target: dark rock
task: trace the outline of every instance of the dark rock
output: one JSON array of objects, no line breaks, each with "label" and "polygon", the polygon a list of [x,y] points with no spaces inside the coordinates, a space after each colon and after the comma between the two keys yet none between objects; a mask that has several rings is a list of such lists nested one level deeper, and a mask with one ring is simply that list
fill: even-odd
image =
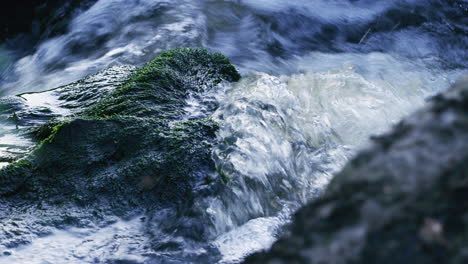
[{"label": "dark rock", "polygon": [[123,84],[105,99],[86,107],[88,100],[82,98],[88,91],[77,90],[72,95],[68,89],[59,91],[62,99],[81,102],[81,117],[62,122],[53,120],[38,128],[35,135],[43,140],[31,154],[23,160],[0,171],[0,179],[4,182],[12,180],[12,184],[3,184],[0,196],[23,195],[28,199],[32,195],[50,198],[54,196],[64,196],[64,189],[69,190],[70,198],[78,203],[92,202],[97,194],[110,193],[114,200],[121,195],[121,199],[134,198],[129,192],[138,196],[141,192],[148,192],[141,196],[148,200],[152,193],[160,198],[166,190],[170,190],[169,198],[186,197],[186,192],[194,190],[192,181],[207,174],[203,170],[214,171],[214,165],[210,157],[210,144],[218,125],[208,118],[191,120],[184,119],[184,108],[186,97],[192,92],[196,93],[214,86],[223,80],[234,81],[241,77],[225,57],[219,54],[211,54],[201,49],[176,49],[163,53],[156,59],[137,71]]},{"label": "dark rock", "polygon": [[[222,81],[238,81],[240,76],[227,58],[217,52],[213,54],[201,49],[180,48],[163,53],[153,61],[135,71],[115,89],[101,91],[85,80],[69,86],[50,91],[70,113],[60,119],[54,119],[33,130],[33,135],[42,140],[34,150],[24,158],[0,170],[0,202],[4,208],[0,213],[0,219],[11,220],[11,211],[15,211],[16,218],[22,223],[28,219],[39,219],[27,224],[33,226],[40,224],[44,226],[79,225],[87,219],[104,219],[108,216],[130,217],[159,208],[167,208],[175,218],[165,220],[164,231],[171,233],[178,232],[193,239],[201,240],[205,237],[197,219],[201,214],[192,209],[195,199],[201,199],[216,192],[223,181],[217,174],[214,162],[211,158],[211,149],[216,137],[217,123],[209,118],[210,112],[204,117],[192,118],[184,109],[189,95],[196,96],[213,88]],[[30,217],[36,214],[36,207],[55,216]],[[24,234],[4,241],[19,243]],[[187,224],[183,228],[174,219],[184,218]],[[0,232],[0,246],[5,235]]]},{"label": "dark rock", "polygon": [[79,112],[91,106],[96,104],[111,94],[127,80],[136,67],[130,66],[115,66],[85,78],[77,82],[44,92],[38,93],[26,93],[16,96],[11,96],[0,98],[0,137],[8,136],[9,140],[8,144],[0,144],[0,162],[13,162],[26,156],[34,147],[38,140],[42,140],[46,138],[51,134],[53,127],[61,123],[65,117],[75,116]]},{"label": "dark rock", "polygon": [[468,263],[468,80],[468,76],[456,83],[448,92],[432,98],[428,106],[400,123],[388,134],[374,139],[373,145],[358,155],[333,179],[324,195],[298,211],[295,216],[288,235],[278,241],[268,252],[255,254],[247,259],[245,263],[318,263],[322,264],[359,263]]}]

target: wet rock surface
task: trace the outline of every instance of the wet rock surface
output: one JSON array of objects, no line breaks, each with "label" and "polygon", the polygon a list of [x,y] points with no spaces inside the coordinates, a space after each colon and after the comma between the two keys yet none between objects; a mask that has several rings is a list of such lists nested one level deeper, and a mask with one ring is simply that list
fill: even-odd
[{"label": "wet rock surface", "polygon": [[[46,92],[61,102],[58,106],[69,113],[28,131],[41,142],[30,154],[0,170],[0,201],[2,209],[0,215],[0,248],[7,249],[30,243],[32,238],[46,235],[53,229],[68,226],[78,227],[105,226],[115,222],[118,217],[127,219],[141,215],[145,215],[140,222],[160,226],[147,231],[152,236],[157,236],[146,246],[165,251],[185,248],[177,243],[186,243],[175,235],[194,241],[203,241],[208,235],[202,223],[203,216],[195,204],[199,199],[217,193],[224,181],[216,172],[214,162],[211,158],[211,150],[218,124],[207,116],[190,117],[184,109],[188,95],[195,96],[225,81],[237,81],[240,77],[227,58],[217,53],[212,54],[202,49],[175,49],[161,54],[158,58],[139,69],[128,68],[124,71],[132,74],[112,74],[112,69],[68,86]],[[104,84],[98,81],[107,74],[114,75],[114,80]],[[170,234],[180,242],[164,241],[164,233]],[[18,111],[18,116],[25,120],[26,111]],[[159,212],[156,217],[167,219],[154,223],[155,212]]]},{"label": "wet rock surface", "polygon": [[466,263],[468,259],[467,239],[468,225],[467,214],[468,164],[468,77],[465,76],[448,91],[431,99],[428,106],[403,121],[393,128],[392,132],[374,139],[372,146],[359,154],[333,179],[324,195],[298,211],[287,235],[274,244],[268,252],[252,255],[243,263],[380,263]]},{"label": "wet rock surface", "polygon": [[38,93],[26,93],[16,96],[11,96],[0,98],[0,161],[5,165],[20,159],[27,155],[39,141],[44,139],[50,135],[50,131],[54,126],[59,124],[63,118],[71,118],[79,112],[103,99],[115,90],[115,88],[122,84],[135,69],[135,67],[129,66],[116,66],[85,78],[77,82],[44,92]]}]

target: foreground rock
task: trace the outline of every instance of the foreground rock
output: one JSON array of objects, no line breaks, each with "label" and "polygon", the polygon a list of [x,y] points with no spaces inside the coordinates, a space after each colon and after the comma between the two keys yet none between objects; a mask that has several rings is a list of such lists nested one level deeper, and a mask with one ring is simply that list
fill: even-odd
[{"label": "foreground rock", "polygon": [[[64,226],[86,226],[95,223],[103,226],[112,221],[112,217],[132,217],[143,214],[147,216],[148,225],[155,224],[151,219],[155,210],[162,219],[157,229],[160,237],[151,241],[153,248],[179,248],[178,244],[170,241],[162,242],[164,232],[203,242],[206,231],[197,220],[202,217],[194,204],[196,200],[216,193],[224,181],[217,173],[211,154],[211,148],[219,125],[208,117],[217,106],[200,104],[202,114],[193,117],[186,109],[188,97],[196,98],[223,82],[237,81],[240,77],[236,70],[223,55],[216,53],[212,54],[202,49],[176,49],[161,54],[158,58],[139,69],[126,69],[131,73],[115,79],[114,85],[93,82],[91,77],[75,84],[47,92],[48,99],[53,98],[61,103],[57,106],[44,105],[39,100],[35,107],[45,107],[57,117],[29,131],[40,143],[30,154],[0,170],[0,248],[14,248],[29,241],[34,236],[41,236],[50,232],[50,227],[57,228]],[[30,116],[23,106],[18,114],[24,122]],[[22,97],[32,99],[34,95],[29,94]],[[57,113],[65,111],[62,117]],[[41,98],[46,94],[37,94]],[[97,74],[94,80],[102,75]]]},{"label": "foreground rock", "polygon": [[391,133],[377,138],[369,149],[362,152],[346,166],[344,170],[334,178],[323,196],[297,212],[288,235],[276,242],[270,251],[254,255],[248,258],[245,263],[318,263],[322,264],[357,263],[468,263],[468,81],[468,76],[461,80],[449,91],[432,99],[428,106],[396,126]]}]

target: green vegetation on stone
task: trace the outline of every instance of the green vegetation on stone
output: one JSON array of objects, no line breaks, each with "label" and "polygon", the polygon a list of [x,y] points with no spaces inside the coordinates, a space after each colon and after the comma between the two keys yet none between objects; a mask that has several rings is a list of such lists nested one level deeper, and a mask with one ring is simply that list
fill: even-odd
[{"label": "green vegetation on stone", "polygon": [[201,92],[205,89],[219,84],[222,80],[231,81],[237,81],[241,78],[239,74],[226,57],[218,53],[210,53],[204,49],[176,48],[176,49],[162,53],[155,59],[138,70],[120,87],[107,99],[86,110],[83,114],[89,116],[111,116],[117,114],[138,116],[143,117],[154,116],[174,119],[180,117],[183,113],[184,98],[191,92]]},{"label": "green vegetation on stone", "polygon": [[104,98],[96,98],[96,103],[78,113],[74,119],[62,121],[54,119],[31,131],[42,142],[26,159],[35,166],[24,166],[20,169],[11,165],[0,171],[0,181],[9,183],[9,187],[0,190],[0,195],[28,199],[32,196],[51,201],[65,201],[84,206],[96,203],[116,213],[126,213],[137,204],[153,206],[156,201],[188,204],[195,197],[192,193],[199,189],[199,185],[214,185],[222,181],[221,177],[216,178],[217,172],[211,156],[211,152],[219,125],[210,118],[193,119],[187,120],[185,109],[187,97],[191,93],[202,93],[225,81],[238,81],[240,76],[226,57],[218,53],[210,53],[203,49],[178,48],[161,54],[154,60],[136,71],[120,86],[111,95],[103,94]]}]

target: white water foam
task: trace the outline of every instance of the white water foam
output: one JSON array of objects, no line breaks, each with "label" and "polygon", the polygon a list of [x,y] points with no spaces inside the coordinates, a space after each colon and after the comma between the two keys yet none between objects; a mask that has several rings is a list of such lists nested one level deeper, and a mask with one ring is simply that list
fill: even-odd
[{"label": "white water foam", "polygon": [[[21,78],[2,87],[10,92],[44,90],[66,83],[113,64],[140,64],[150,59],[160,51],[177,46],[202,46],[222,52],[232,58],[246,76],[241,82],[230,88],[225,87],[201,100],[218,101],[220,107],[213,117],[222,124],[218,134],[219,144],[213,153],[218,169],[227,177],[230,193],[213,199],[205,209],[218,235],[212,242],[223,255],[221,262],[236,263],[249,253],[269,247],[276,237],[279,227],[286,223],[291,212],[317,195],[324,189],[335,172],[339,171],[358,149],[366,145],[370,135],[382,133],[402,118],[424,104],[425,98],[443,90],[461,73],[457,70],[439,69],[441,64],[448,63],[438,57],[435,34],[421,33],[414,29],[363,36],[358,45],[369,44],[411,55],[411,59],[390,53],[378,53],[358,54],[351,51],[334,54],[301,50],[304,46],[310,49],[327,47],[307,46],[313,39],[305,38],[319,33],[331,23],[338,29],[348,23],[354,28],[379,16],[399,1],[323,1],[279,1],[252,0],[236,1],[143,1],[100,0],[91,8],[74,19],[67,33],[41,43],[35,53],[16,61],[13,72]],[[35,239],[32,244],[12,251],[13,255],[2,259],[2,263],[47,263],[88,263],[111,260],[117,257],[137,262],[146,262],[141,245],[147,244],[138,220],[122,221],[104,228],[58,230],[51,236]],[[199,98],[190,97],[186,109],[195,117],[203,115],[207,112]],[[44,97],[32,101],[41,106],[53,104]],[[345,42],[346,34],[337,34],[335,42]],[[135,247],[133,237],[140,237],[141,241]],[[275,30],[275,27],[288,27],[287,31]],[[377,46],[380,42],[390,43],[389,46]],[[295,32],[295,25],[305,31]],[[456,55],[458,50],[446,50]],[[407,2],[421,3],[423,1],[412,0]],[[7,138],[8,143],[17,139]],[[296,34],[286,35],[291,30]]]},{"label": "white water foam", "polygon": [[[340,170],[357,150],[368,144],[369,136],[381,134],[403,118],[423,105],[426,98],[449,87],[450,81],[461,75],[460,71],[436,73],[423,63],[411,61],[385,54],[377,53],[362,55],[353,54],[335,55],[314,53],[290,63],[305,73],[288,76],[274,76],[263,73],[258,73],[243,79],[226,92],[215,115],[221,126],[218,136],[220,144],[215,148],[214,155],[218,168],[230,177],[229,185],[234,194],[222,202],[212,203],[210,210],[219,217],[218,230],[234,229],[217,240],[217,244],[227,260],[232,260],[260,248],[257,237],[264,241],[263,247],[267,248],[277,229],[273,228],[285,224],[285,217],[279,225],[275,211],[280,208],[298,208],[322,191],[334,174]],[[249,219],[253,215],[263,216],[235,228],[240,219]],[[242,235],[250,232],[255,235]]]}]

